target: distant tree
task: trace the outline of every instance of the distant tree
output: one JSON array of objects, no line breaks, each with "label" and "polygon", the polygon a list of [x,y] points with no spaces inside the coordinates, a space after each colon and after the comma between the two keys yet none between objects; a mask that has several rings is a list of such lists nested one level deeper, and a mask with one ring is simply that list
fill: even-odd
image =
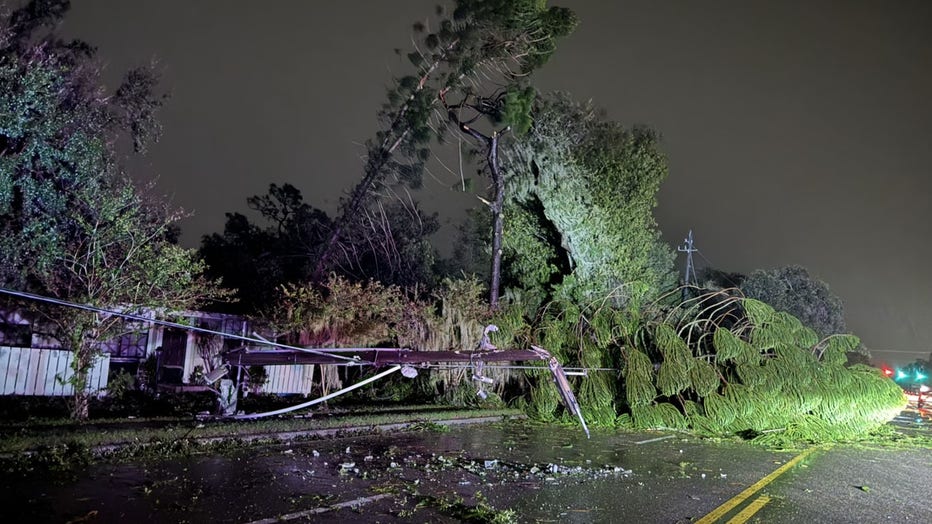
[{"label": "distant tree", "polygon": [[436,267],[437,255],[429,237],[439,230],[440,225],[436,213],[430,214],[422,212],[418,203],[412,200],[406,202],[396,199],[386,203],[379,201],[368,209],[347,232],[345,246],[346,251],[345,258],[352,263],[336,266],[339,272],[357,281],[375,280],[387,285],[395,285],[410,288],[420,287],[422,291],[429,291],[436,283]]},{"label": "distant tree", "polygon": [[[254,313],[269,307],[280,295],[282,284],[304,284],[309,281],[332,224],[327,214],[305,203],[300,191],[290,184],[271,184],[267,194],[247,198],[248,207],[260,215],[254,223],[241,213],[228,213],[224,233],[203,236],[200,252],[209,267],[209,274],[237,290],[239,302],[227,305],[229,310],[244,313]],[[343,252],[333,271],[354,281],[376,280],[387,285],[415,286],[419,284],[427,288],[433,280],[435,254],[428,238],[440,227],[436,216],[422,213],[415,202],[394,201],[369,207],[344,233]]]},{"label": "distant tree", "polygon": [[260,223],[253,223],[244,214],[228,212],[223,234],[216,233],[203,236],[200,253],[208,265],[210,275],[215,278],[222,278],[225,284],[237,290],[238,302],[226,306],[228,310],[243,313],[251,313],[268,305],[279,296],[281,284],[292,282],[303,282],[309,278],[321,246],[331,225],[329,217],[323,212],[305,203],[299,190],[290,184],[279,185],[271,184],[267,194],[247,198],[248,207],[259,214]]},{"label": "distant tree", "polygon": [[[203,277],[203,267],[193,252],[172,244],[180,214],[144,194],[116,167],[114,145],[120,137],[130,136],[139,152],[157,132],[153,113],[163,101],[153,93],[155,78],[144,70],[132,71],[113,96],[104,94],[91,47],[81,42],[63,42],[39,30],[54,26],[68,9],[68,1],[36,0],[0,20],[0,269],[0,285],[106,309],[136,312],[189,309],[209,299],[224,296],[217,286]],[[117,334],[123,323],[116,315],[43,305],[29,304],[35,312],[44,316],[65,348],[74,351],[72,383],[75,392],[71,416],[82,421],[88,417],[87,377],[102,342]]]},{"label": "distant tree", "polygon": [[770,305],[777,311],[785,311],[796,317],[805,325],[823,337],[834,334],[847,332],[842,301],[830,291],[829,286],[824,282],[811,276],[806,268],[798,265],[793,265],[771,270],[754,270],[744,281],[741,288],[747,297],[757,299]]},{"label": "distant tree", "polygon": [[[337,220],[317,265],[315,275],[318,282],[340,251],[339,244],[350,225],[373,200],[380,188],[399,182],[417,186],[426,160],[431,156],[429,142],[432,137],[443,138],[451,119],[459,130],[478,140],[489,161],[495,196],[490,206],[495,216],[501,215],[498,195],[501,191],[501,181],[496,172],[497,141],[501,131],[480,133],[472,127],[473,117],[463,116],[462,109],[478,110],[479,114],[512,121],[503,125],[517,124],[520,104],[507,104],[509,94],[518,92],[506,86],[498,96],[480,92],[483,84],[513,86],[543,64],[552,53],[557,39],[569,33],[577,23],[572,11],[556,7],[547,7],[541,0],[457,0],[452,16],[446,16],[439,8],[431,31],[428,24],[417,22],[414,27],[416,35],[415,50],[406,56],[417,69],[417,74],[400,78],[389,92],[388,99],[380,114],[383,128],[367,146],[368,152],[363,177],[343,203],[341,217]],[[490,297],[493,307],[498,298],[497,284],[500,250],[493,248],[492,286]],[[501,221],[494,227],[493,242],[500,242]],[[432,123],[432,115],[442,105],[446,109]]]},{"label": "distant tree", "polygon": [[709,267],[705,267],[697,270],[697,280],[700,288],[711,290],[716,290],[732,288],[740,288],[747,276],[741,273],[735,272],[730,272]]},{"label": "distant tree", "polygon": [[918,359],[899,370],[905,375],[905,378],[899,380],[900,383],[910,385],[919,385],[932,383],[932,361],[920,359]]}]

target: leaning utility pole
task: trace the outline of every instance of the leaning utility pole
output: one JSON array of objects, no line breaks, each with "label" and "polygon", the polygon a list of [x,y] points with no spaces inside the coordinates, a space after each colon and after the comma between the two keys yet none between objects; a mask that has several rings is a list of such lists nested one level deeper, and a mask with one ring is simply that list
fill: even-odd
[{"label": "leaning utility pole", "polygon": [[683,296],[683,300],[686,300],[687,291],[690,286],[698,287],[698,285],[693,262],[692,254],[698,250],[694,248],[694,243],[692,230],[690,229],[687,237],[684,241],[684,246],[677,246],[677,251],[686,253],[686,265],[684,277],[684,286],[682,292]]}]

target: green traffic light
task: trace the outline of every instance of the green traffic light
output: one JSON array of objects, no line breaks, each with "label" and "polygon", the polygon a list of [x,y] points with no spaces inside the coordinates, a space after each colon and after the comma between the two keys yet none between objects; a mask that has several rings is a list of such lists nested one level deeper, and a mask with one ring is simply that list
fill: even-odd
[{"label": "green traffic light", "polygon": [[917,372],[916,375],[916,379],[917,381],[921,381],[927,378],[928,377],[920,372]]},{"label": "green traffic light", "polygon": [[901,370],[897,370],[896,379],[894,380],[898,380],[905,379],[907,376],[907,374]]}]

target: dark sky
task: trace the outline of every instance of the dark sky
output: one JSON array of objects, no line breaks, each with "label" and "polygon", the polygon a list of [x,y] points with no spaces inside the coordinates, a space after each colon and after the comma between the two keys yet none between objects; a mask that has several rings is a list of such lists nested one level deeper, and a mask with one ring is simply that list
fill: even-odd
[{"label": "dark sky", "polygon": [[[629,1],[570,0],[555,3],[574,9],[583,22],[538,76],[536,84],[542,91],[565,90],[606,108],[610,117],[626,124],[647,124],[662,133],[671,173],[659,195],[657,219],[668,243],[676,246],[692,228],[701,253],[696,263],[741,272],[799,263],[827,282],[845,303],[849,328],[863,339],[878,361],[904,363],[932,352],[932,88],[932,2],[926,1]],[[247,196],[265,193],[270,182],[295,184],[311,204],[332,212],[340,195],[360,177],[361,145],[375,130],[375,115],[391,75],[409,72],[392,50],[410,48],[410,24],[432,13],[436,0],[302,1],[78,0],[63,27],[65,34],[95,43],[110,76],[156,59],[171,99],[161,115],[165,135],[137,170],[141,176],[158,175],[160,188],[196,216],[183,222],[185,244],[196,247],[202,234],[222,231],[225,211],[244,211]],[[425,180],[429,202],[466,207],[474,198],[447,192],[457,177],[439,170]]]}]

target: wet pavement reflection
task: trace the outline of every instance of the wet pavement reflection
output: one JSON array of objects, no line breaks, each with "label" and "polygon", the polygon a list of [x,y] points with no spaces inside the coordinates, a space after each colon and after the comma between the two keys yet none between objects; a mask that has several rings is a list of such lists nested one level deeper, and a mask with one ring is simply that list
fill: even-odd
[{"label": "wet pavement reflection", "polygon": [[343,522],[456,522],[482,504],[508,511],[519,522],[607,522],[621,520],[664,522],[688,521],[712,510],[723,495],[751,482],[784,456],[752,447],[725,443],[711,447],[695,439],[668,432],[621,433],[595,430],[590,440],[577,427],[547,426],[521,422],[453,428],[447,432],[423,431],[331,439],[241,450],[222,456],[194,456],[136,464],[97,464],[58,479],[47,476],[3,480],[0,489],[7,500],[5,522],[230,522],[276,521],[283,519]]}]

